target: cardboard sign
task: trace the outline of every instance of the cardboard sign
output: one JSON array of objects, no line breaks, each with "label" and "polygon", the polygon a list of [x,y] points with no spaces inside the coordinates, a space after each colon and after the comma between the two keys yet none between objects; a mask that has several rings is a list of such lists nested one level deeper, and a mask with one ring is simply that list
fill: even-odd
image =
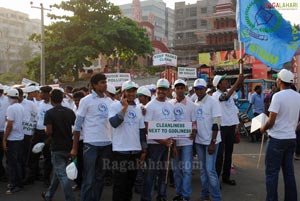
[{"label": "cardboard sign", "polygon": [[122,86],[122,83],[126,81],[131,80],[131,78],[130,73],[106,73],[105,75],[107,79],[107,82],[115,86],[115,87]]},{"label": "cardboard sign", "polygon": [[251,130],[250,132],[252,133],[257,130],[261,128],[263,126],[264,126],[268,119],[268,116],[263,113],[261,113],[261,114],[253,118],[251,122]]},{"label": "cardboard sign", "polygon": [[182,67],[178,67],[178,77],[185,78],[197,78],[197,75],[196,68],[190,68]]},{"label": "cardboard sign", "polygon": [[177,65],[177,56],[172,54],[166,53],[163,53],[159,54],[155,54],[153,57],[153,66],[172,66],[176,67]]},{"label": "cardboard sign", "polygon": [[148,139],[158,139],[177,138],[189,138],[191,133],[192,133],[192,122],[154,122],[154,121],[148,123]]}]

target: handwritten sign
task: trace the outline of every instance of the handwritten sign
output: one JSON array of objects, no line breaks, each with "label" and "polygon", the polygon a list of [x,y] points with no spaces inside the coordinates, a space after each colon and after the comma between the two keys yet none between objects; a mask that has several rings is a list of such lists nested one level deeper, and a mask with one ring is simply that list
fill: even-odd
[{"label": "handwritten sign", "polygon": [[177,56],[172,54],[166,53],[163,53],[159,54],[155,54],[153,57],[153,66],[166,66],[164,65],[172,66],[176,67],[177,65]]},{"label": "handwritten sign", "polygon": [[188,138],[192,132],[192,122],[154,122],[154,121],[148,123],[148,139],[158,139],[177,138]]},{"label": "handwritten sign", "polygon": [[185,78],[197,78],[197,75],[196,68],[192,68],[178,67],[178,77]]},{"label": "handwritten sign", "polygon": [[122,83],[126,81],[131,80],[131,78],[130,73],[106,73],[105,75],[107,79],[107,82],[110,83],[116,87],[118,86],[122,86]]}]

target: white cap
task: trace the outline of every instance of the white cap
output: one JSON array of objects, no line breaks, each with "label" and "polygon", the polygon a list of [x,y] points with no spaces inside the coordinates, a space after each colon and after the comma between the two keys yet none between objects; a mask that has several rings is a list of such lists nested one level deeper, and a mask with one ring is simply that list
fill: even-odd
[{"label": "white cap", "polygon": [[45,145],[45,143],[38,143],[32,148],[32,152],[35,153],[40,153],[43,149]]},{"label": "white cap", "polygon": [[277,75],[280,80],[287,83],[293,83],[294,81],[294,76],[292,72],[286,69],[282,69],[278,74],[279,75]]},{"label": "white cap", "polygon": [[206,91],[207,94],[211,92],[213,90],[210,88],[209,87]]},{"label": "white cap", "polygon": [[151,97],[151,93],[149,89],[147,87],[143,86],[142,86],[140,87],[139,87],[137,91],[137,95],[144,95],[150,97]]},{"label": "white cap", "polygon": [[65,93],[64,89],[61,87],[59,87],[58,90],[59,90],[63,93]]},{"label": "white cap", "polygon": [[10,88],[12,89],[7,90],[7,96],[10,97],[18,97],[19,95],[19,93],[17,89]]},{"label": "white cap", "polygon": [[169,81],[167,79],[163,78],[162,78],[158,80],[156,86],[156,88],[162,88],[169,89],[170,85]]},{"label": "white cap", "polygon": [[185,86],[187,85],[185,81],[181,79],[177,79],[174,83],[175,88],[177,86],[175,85],[181,84]]},{"label": "white cap", "polygon": [[25,88],[24,91],[25,93],[29,93],[32,92],[37,91],[36,86],[29,86]]},{"label": "white cap", "polygon": [[193,90],[193,86],[189,86],[188,89],[189,91]]},{"label": "white cap", "polygon": [[1,83],[0,85],[0,90],[4,90],[5,89],[3,85]]},{"label": "white cap", "polygon": [[109,83],[107,83],[107,92],[108,92],[115,95],[116,94],[116,90],[115,86]]},{"label": "white cap", "polygon": [[194,88],[202,89],[206,87],[207,85],[206,81],[203,79],[196,79],[194,82],[194,86],[193,84]]},{"label": "white cap", "polygon": [[223,76],[219,75],[215,75],[213,81],[213,86],[216,87],[217,87],[217,86],[221,80],[226,78],[227,75],[221,75]]},{"label": "white cap", "polygon": [[127,90],[134,88],[136,88],[137,90],[138,86],[135,82],[134,82],[130,80],[126,81],[122,84],[122,91]]}]

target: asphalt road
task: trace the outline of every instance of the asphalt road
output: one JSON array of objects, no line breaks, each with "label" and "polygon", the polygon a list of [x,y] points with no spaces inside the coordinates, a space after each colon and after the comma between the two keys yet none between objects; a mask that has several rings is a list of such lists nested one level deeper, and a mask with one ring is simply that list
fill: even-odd
[{"label": "asphalt road", "polygon": [[[260,143],[252,143],[244,137],[241,140],[240,144],[235,145],[233,160],[235,168],[234,173],[231,178],[236,180],[238,186],[229,186],[225,184],[222,184],[222,196],[224,201],[264,201],[266,193],[265,192],[264,160],[264,155],[262,156],[260,168],[256,168],[257,165]],[[41,193],[46,190],[43,186],[41,182],[35,182],[34,185],[26,186],[25,187],[22,192],[19,192],[13,195],[5,195],[6,183],[0,182],[0,201],[42,201]],[[199,170],[194,170],[192,180],[192,192],[191,201],[200,201],[200,195],[201,187],[200,183]],[[300,172],[299,174],[300,166],[300,161],[294,161],[298,194],[300,193]],[[112,187],[105,187],[103,193],[102,200],[107,201],[112,199]],[[283,179],[280,173],[279,187],[278,188],[279,200],[283,200],[284,193],[283,188]],[[63,201],[64,199],[61,189],[59,188],[53,200],[54,201]],[[169,187],[168,192],[169,200],[172,200],[173,196],[175,196],[175,190]],[[139,201],[140,195],[134,193],[133,201]],[[75,191],[76,197],[79,201],[79,193]],[[299,199],[300,201],[300,194]]]}]

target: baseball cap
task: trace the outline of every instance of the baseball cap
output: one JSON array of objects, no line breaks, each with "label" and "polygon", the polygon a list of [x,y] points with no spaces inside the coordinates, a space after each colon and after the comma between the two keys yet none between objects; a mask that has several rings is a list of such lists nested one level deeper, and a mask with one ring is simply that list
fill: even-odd
[{"label": "baseball cap", "polygon": [[150,97],[151,97],[151,93],[149,89],[147,87],[143,86],[139,87],[137,91],[137,95],[140,96],[144,95]]},{"label": "baseball cap", "polygon": [[37,91],[36,90],[36,86],[27,86],[24,90],[25,93],[29,93]]},{"label": "baseball cap", "polygon": [[18,97],[19,95],[19,93],[17,89],[10,88],[12,89],[7,90],[7,96],[10,97]]},{"label": "baseball cap", "polygon": [[1,83],[0,86],[0,90],[4,90],[4,87]]},{"label": "baseball cap", "polygon": [[279,79],[284,82],[289,83],[293,83],[294,81],[294,76],[292,72],[286,69],[282,69],[277,75],[278,79]]},{"label": "baseball cap", "polygon": [[174,83],[175,88],[177,86],[175,85],[181,84],[185,86],[186,86],[186,82],[185,81],[181,79],[177,79]]},{"label": "baseball cap", "polygon": [[137,90],[138,86],[138,85],[132,81],[130,80],[126,81],[122,84],[122,91],[127,90],[134,88],[136,88]]},{"label": "baseball cap", "polygon": [[156,88],[162,88],[169,89],[170,85],[169,81],[167,79],[163,78],[162,78],[158,80],[156,86]]},{"label": "baseball cap", "polygon": [[222,75],[215,75],[213,81],[213,86],[216,87],[217,87],[217,86],[221,80],[226,78],[227,75],[226,74],[224,75],[220,76]]},{"label": "baseball cap", "polygon": [[196,79],[194,82],[194,88],[201,89],[205,88],[207,85],[206,81],[203,79]]},{"label": "baseball cap", "polygon": [[116,94],[116,90],[115,86],[114,86],[111,84],[107,83],[107,92],[108,92],[115,95]]}]

